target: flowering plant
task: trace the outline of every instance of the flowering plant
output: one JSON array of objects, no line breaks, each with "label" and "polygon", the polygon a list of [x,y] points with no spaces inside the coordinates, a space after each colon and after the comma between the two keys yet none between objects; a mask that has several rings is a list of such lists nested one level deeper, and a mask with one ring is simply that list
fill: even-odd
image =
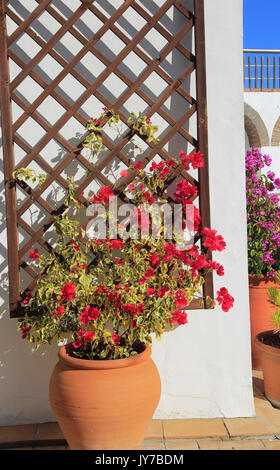
[{"label": "flowering plant", "polygon": [[246,160],[246,179],[247,213],[248,245],[248,262],[249,274],[256,275],[266,275],[274,277],[280,266],[280,213],[279,196],[274,191],[280,189],[280,178],[276,178],[275,174],[271,170],[264,174],[259,174],[265,166],[270,166],[272,160],[269,156],[261,154],[258,149],[252,147],[252,151],[247,151]]},{"label": "flowering plant", "polygon": [[[191,206],[193,210],[191,220],[194,232],[201,237],[201,250],[194,243],[182,249],[174,230],[167,242],[165,229],[162,225],[163,215],[160,210],[154,218],[155,203],[163,204],[164,182],[178,161],[174,159],[151,163],[147,172],[140,161],[133,163],[121,173],[124,182],[133,174],[124,194],[134,204],[129,224],[118,223],[118,235],[111,233],[106,225],[105,237],[88,237],[85,228],[67,211],[55,220],[54,229],[57,235],[56,247],[48,256],[40,255],[36,249],[29,252],[30,261],[38,263],[45,274],[39,279],[35,291],[27,293],[23,303],[27,314],[18,320],[22,336],[38,346],[44,343],[51,343],[52,339],[62,340],[69,331],[73,334],[73,356],[88,359],[117,359],[137,354],[137,344],[152,342],[151,333],[160,338],[165,329],[172,329],[175,324],[182,325],[188,322],[186,309],[197,296],[203,306],[202,288],[205,273],[214,270],[221,277],[224,273],[223,265],[209,259],[208,252],[225,250],[226,244],[222,236],[208,227],[201,227],[201,218],[198,210],[192,203],[192,199],[197,193],[197,187],[183,179],[178,182],[174,200],[185,209]],[[119,118],[113,111],[105,108],[100,117],[89,121],[87,127],[89,133],[83,145],[95,151],[102,149],[102,132],[105,118],[109,118],[109,125],[117,125]],[[87,202],[103,211],[92,220],[99,223],[112,216],[110,206],[117,188],[105,186],[92,196],[83,196]],[[151,142],[157,129],[146,116],[131,114],[128,124],[132,124],[135,133]],[[216,301],[208,296],[205,300],[210,307],[214,307],[217,302],[226,313],[232,306],[234,299],[223,286],[217,293]],[[196,169],[204,166],[203,157],[199,151],[188,155],[181,151],[179,157],[186,170],[192,168]],[[74,206],[77,212],[86,208],[75,198],[75,183],[70,178],[68,196],[65,202],[66,206]],[[186,228],[189,220],[185,215],[182,220],[182,229]],[[136,231],[133,238],[127,231],[133,224]],[[151,235],[150,230],[155,218],[155,236]],[[24,169],[20,169],[20,176],[24,177]]]}]

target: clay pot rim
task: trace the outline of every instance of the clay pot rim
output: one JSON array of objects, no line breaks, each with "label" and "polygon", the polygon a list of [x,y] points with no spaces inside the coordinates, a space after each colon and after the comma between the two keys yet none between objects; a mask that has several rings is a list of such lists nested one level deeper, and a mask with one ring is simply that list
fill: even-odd
[{"label": "clay pot rim", "polygon": [[89,369],[98,370],[105,370],[122,368],[127,367],[135,366],[146,361],[151,355],[152,351],[150,346],[144,343],[144,350],[140,353],[137,354],[137,355],[122,359],[104,360],[96,360],[82,359],[73,357],[68,354],[69,350],[73,349],[72,342],[59,349],[58,354],[59,359],[65,363],[72,368],[78,369],[91,370]]},{"label": "clay pot rim", "polygon": [[267,289],[271,284],[271,286],[275,286],[276,283],[277,285],[277,281],[272,276],[260,275],[255,275],[249,274],[249,287],[251,287],[259,289]]},{"label": "clay pot rim", "polygon": [[257,346],[261,351],[266,353],[267,354],[279,357],[280,355],[280,348],[278,348],[265,344],[264,343],[260,341],[260,338],[265,336],[269,336],[273,334],[274,334],[274,330],[265,330],[267,331],[263,331],[256,335],[255,340],[255,342]]}]

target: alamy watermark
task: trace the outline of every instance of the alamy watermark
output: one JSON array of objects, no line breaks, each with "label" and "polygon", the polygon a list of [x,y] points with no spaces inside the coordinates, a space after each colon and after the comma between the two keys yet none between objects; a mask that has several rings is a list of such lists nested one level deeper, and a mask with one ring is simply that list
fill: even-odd
[{"label": "alamy watermark", "polygon": [[114,239],[119,238],[124,240],[131,239],[144,239],[150,237],[154,239],[162,238],[167,240],[175,240],[177,245],[177,249],[183,250],[192,245],[193,245],[195,232],[194,228],[195,212],[195,208],[193,204],[188,204],[184,206],[181,204],[170,204],[166,202],[149,204],[142,204],[138,207],[132,203],[123,203],[119,204],[117,196],[112,196],[109,200],[108,210],[100,203],[93,203],[87,208],[86,215],[91,218],[86,227],[86,234],[89,239],[97,239],[102,240],[107,238]]}]

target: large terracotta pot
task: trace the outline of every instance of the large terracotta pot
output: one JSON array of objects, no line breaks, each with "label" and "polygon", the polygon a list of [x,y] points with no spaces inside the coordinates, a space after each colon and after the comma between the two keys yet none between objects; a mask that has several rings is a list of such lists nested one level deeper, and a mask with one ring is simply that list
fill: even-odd
[{"label": "large terracotta pot", "polygon": [[263,343],[263,340],[271,338],[273,335],[273,330],[265,331],[260,333],[256,336],[255,341],[257,347],[260,353],[262,365],[263,374],[264,382],[264,387],[265,395],[267,398],[275,407],[280,408],[280,348],[273,346],[268,345]]},{"label": "large terracotta pot", "polygon": [[257,370],[261,370],[261,365],[260,352],[256,346],[255,339],[256,335],[263,331],[273,329],[272,316],[275,312],[275,306],[268,300],[267,293],[268,288],[276,285],[276,281],[266,276],[259,277],[254,275],[249,275],[249,290],[250,312],[251,341],[252,361],[252,367]]},{"label": "large terracotta pot", "polygon": [[55,367],[50,380],[50,404],[70,448],[74,450],[124,450],[139,449],[160,398],[161,388],[159,373],[151,357],[151,348],[147,345],[138,355],[123,359],[113,360],[87,360],[70,357],[68,353],[73,345],[68,345],[59,349],[59,360]]}]

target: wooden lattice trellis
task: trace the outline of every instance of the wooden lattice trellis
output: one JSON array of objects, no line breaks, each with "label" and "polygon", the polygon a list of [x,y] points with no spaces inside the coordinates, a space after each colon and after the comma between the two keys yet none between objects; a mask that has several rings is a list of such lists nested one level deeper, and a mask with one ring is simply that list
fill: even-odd
[{"label": "wooden lattice trellis", "polygon": [[[76,190],[78,196],[86,204],[81,192],[97,177],[101,183],[112,187],[112,183],[102,171],[117,156],[122,163],[129,166],[129,160],[123,149],[133,134],[132,128],[116,144],[105,135],[103,141],[108,151],[104,158],[94,166],[81,154],[82,144],[72,145],[59,131],[73,117],[84,126],[87,120],[79,109],[92,94],[108,108],[114,108],[123,122],[127,123],[127,117],[121,109],[124,104],[134,93],[147,103],[148,109],[145,113],[149,118],[156,113],[170,126],[158,143],[150,143],[142,163],[146,166],[157,154],[164,160],[170,158],[165,146],[177,134],[205,155],[205,167],[198,170],[198,181],[189,175],[179,163],[166,182],[166,188],[181,174],[199,187],[199,207],[203,225],[210,226],[206,97],[205,47],[204,30],[204,0],[194,0],[193,12],[187,9],[181,1],[169,0],[161,2],[153,16],[137,0],[125,0],[108,18],[93,0],[80,0],[78,8],[66,19],[52,4],[52,0],[35,0],[38,6],[23,19],[11,7],[13,2],[1,0],[1,36],[0,40],[1,102],[7,225],[10,302],[10,315],[17,318],[21,313],[20,269],[24,269],[33,280],[27,288],[32,291],[40,274],[24,261],[24,255],[37,243],[49,252],[53,247],[42,237],[53,223],[56,216],[65,210],[64,204],[55,209],[41,195],[55,180],[66,189],[69,184],[62,174],[66,167],[75,159],[89,171]],[[14,143],[26,153],[19,167],[25,167],[35,161],[47,174],[46,180],[40,188],[33,188],[24,182],[17,183],[29,197],[17,209],[16,200],[16,185],[11,175],[15,168],[14,157]],[[76,65],[89,52],[104,64],[105,68],[94,81],[90,82],[77,70]],[[116,22],[130,7],[145,20],[145,24],[131,39]],[[72,105],[57,90],[58,85],[70,74],[86,89]],[[98,89],[110,74],[114,74],[128,87],[113,103]],[[16,131],[31,117],[46,132],[33,148]],[[138,43],[153,29],[166,40],[166,45],[160,50],[157,58],[151,58]],[[33,28],[33,23],[43,12],[47,12],[60,26],[47,42]],[[111,61],[96,45],[109,30],[125,44],[123,48]],[[28,35],[41,49],[26,63],[11,47],[23,34]],[[74,26],[84,12],[91,12],[103,24],[89,40]],[[66,112],[52,125],[36,110],[47,97],[52,97]],[[53,139],[69,153],[54,169],[39,153]],[[70,33],[81,45],[80,49],[68,62],[54,47],[65,33]],[[174,78],[160,66],[173,50],[179,51],[186,60],[184,71]],[[133,82],[119,67],[131,51],[145,63],[145,67]],[[35,69],[47,53],[63,68],[52,81],[46,81]],[[35,231],[22,216],[35,201],[49,214],[47,220]],[[44,91],[29,105],[16,90],[26,77],[31,77]],[[185,18],[184,26],[174,35],[159,21],[172,6]],[[140,85],[154,72],[168,85],[155,101]],[[164,109],[164,105],[175,92],[186,102],[186,110],[178,120]],[[182,85],[194,72],[196,79],[196,98],[192,96]],[[196,114],[197,134],[195,139],[186,129],[185,124]],[[195,50],[194,54],[185,46],[183,39],[194,30]],[[18,250],[18,227],[22,228],[31,238]],[[203,294],[213,296],[212,274],[207,274]],[[9,58],[20,68],[20,72],[10,81],[9,77]],[[114,189],[120,195],[130,181],[126,178],[115,182]],[[12,118],[11,101],[21,108],[22,113],[13,123]],[[17,25],[11,35],[7,37],[6,24],[7,16]],[[201,308],[197,302],[193,302],[189,308]]]}]

